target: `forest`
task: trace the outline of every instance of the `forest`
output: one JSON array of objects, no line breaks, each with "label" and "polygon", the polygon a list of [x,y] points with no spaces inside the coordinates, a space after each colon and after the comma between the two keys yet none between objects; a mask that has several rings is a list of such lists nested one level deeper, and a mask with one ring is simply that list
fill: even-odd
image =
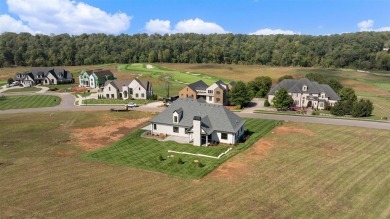
[{"label": "forest", "polygon": [[86,34],[70,36],[69,34],[49,35],[22,33],[18,34],[6,32],[0,35],[0,67],[21,66],[60,66],[91,65],[109,63],[165,62],[166,63],[216,63],[253,65],[319,67],[352,68],[366,70],[374,69],[381,70],[390,70],[390,32],[367,32],[349,33],[338,35],[315,36],[305,35],[275,35],[265,36],[234,34],[213,34],[209,35],[195,34],[178,34],[164,35],[154,34],[150,35],[144,34],[126,35]]}]

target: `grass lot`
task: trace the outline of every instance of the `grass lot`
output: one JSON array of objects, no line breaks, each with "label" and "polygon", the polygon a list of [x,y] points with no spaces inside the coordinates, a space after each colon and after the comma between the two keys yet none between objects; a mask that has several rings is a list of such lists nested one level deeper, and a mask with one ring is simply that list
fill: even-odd
[{"label": "grass lot", "polygon": [[[204,158],[195,156],[174,154],[174,158],[167,158],[168,150],[193,153],[198,153],[213,156],[217,156],[227,150],[229,146],[195,147],[191,144],[185,145],[174,142],[163,142],[152,139],[145,139],[140,137],[142,130],[135,132],[122,140],[104,149],[89,154],[85,157],[110,163],[126,165],[143,169],[152,170],[170,174],[193,178],[201,178],[206,175],[230,157],[249,147],[260,138],[271,130],[280,122],[271,120],[248,119],[245,126],[252,134],[247,141],[236,146],[225,156],[220,159]],[[199,168],[193,160],[199,160],[206,166]],[[168,159],[164,161],[158,161],[159,154]],[[178,157],[181,157],[185,163],[183,164],[177,164]]]},{"label": "grass lot", "polygon": [[[65,112],[43,113],[8,115],[0,115],[0,183],[0,218],[50,217],[83,218],[122,217],[143,218],[296,218],[390,218],[390,212],[390,140],[387,130],[379,130],[349,127],[287,122],[267,134],[256,144],[231,158],[209,175],[200,180],[192,180],[129,167],[125,165],[116,165],[79,158],[86,154],[73,141],[71,130],[107,125],[106,121],[111,120],[120,121],[124,119],[146,117],[150,114],[135,112],[125,113],[93,112]],[[43,138],[42,133],[47,133]]]},{"label": "grass lot", "polygon": [[42,95],[31,95],[29,96],[5,96],[0,99],[0,110],[16,109],[29,108],[51,107],[54,106],[59,105],[62,99],[56,96]]},{"label": "grass lot", "polygon": [[140,105],[141,104],[145,104],[150,103],[155,101],[153,100],[138,100],[140,99],[129,100],[111,99],[88,99],[86,100],[82,100],[82,103],[85,104],[104,104],[108,105],[113,104],[124,104],[122,105],[132,102],[136,103]]},{"label": "grass lot", "polygon": [[4,93],[19,92],[36,92],[41,90],[41,88],[32,87],[30,88],[17,88],[9,89],[5,91],[4,92]]},{"label": "grass lot", "polygon": [[0,86],[2,86],[8,84],[6,80],[0,80]]}]

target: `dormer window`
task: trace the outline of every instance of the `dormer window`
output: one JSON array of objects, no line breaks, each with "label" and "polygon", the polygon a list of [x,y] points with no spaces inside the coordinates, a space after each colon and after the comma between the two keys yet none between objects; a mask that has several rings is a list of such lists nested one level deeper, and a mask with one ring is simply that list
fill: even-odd
[{"label": "dormer window", "polygon": [[325,98],[325,94],[323,93],[321,93],[321,98]]},{"label": "dormer window", "polygon": [[182,112],[183,114],[182,109],[183,108],[180,108],[176,110],[173,112],[173,123],[177,123],[175,124],[179,123],[179,122],[182,117]]},{"label": "dormer window", "polygon": [[178,121],[178,116],[174,116],[174,123],[177,123]]},{"label": "dormer window", "polygon": [[303,91],[307,91],[307,86],[305,85],[303,85],[302,89]]}]

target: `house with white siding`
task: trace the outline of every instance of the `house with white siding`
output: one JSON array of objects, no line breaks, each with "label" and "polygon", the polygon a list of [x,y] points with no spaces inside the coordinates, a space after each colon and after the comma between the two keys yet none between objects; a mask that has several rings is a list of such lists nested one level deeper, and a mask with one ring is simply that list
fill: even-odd
[{"label": "house with white siding", "polygon": [[198,99],[188,98],[180,98],[175,101],[167,108],[151,120],[150,127],[151,134],[163,134],[184,137],[188,139],[188,142],[196,146],[206,146],[213,142],[218,142],[228,144],[236,144],[243,137],[244,131],[244,125],[245,121],[222,105],[210,104],[206,102],[203,98]]},{"label": "house with white siding", "polygon": [[151,83],[148,81],[142,81],[137,78],[136,78],[132,80],[118,80],[106,81],[103,90],[103,95],[105,98],[116,99],[147,99],[153,96],[153,91]]},{"label": "house with white siding", "polygon": [[25,87],[29,87],[34,86],[38,84],[47,85],[53,85],[60,84],[73,83],[74,81],[72,73],[64,69],[58,69],[52,68],[54,69],[42,68],[35,68],[37,69],[32,69],[31,71],[23,73],[16,73],[15,76],[14,81],[18,81]]},{"label": "house with white siding", "polygon": [[271,89],[268,95],[268,101],[272,104],[275,94],[282,88],[287,89],[288,94],[294,99],[293,106],[302,107],[311,107],[315,109],[325,109],[326,105],[332,106],[341,99],[337,93],[327,84],[319,84],[318,82],[312,81],[306,78],[302,78],[300,79],[285,79]]}]

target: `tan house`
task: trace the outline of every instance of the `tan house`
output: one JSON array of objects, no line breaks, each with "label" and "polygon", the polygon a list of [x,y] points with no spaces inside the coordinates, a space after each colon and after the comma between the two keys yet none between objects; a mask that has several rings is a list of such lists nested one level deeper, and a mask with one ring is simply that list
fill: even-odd
[{"label": "tan house", "polygon": [[137,78],[136,78],[132,80],[118,80],[106,81],[102,92],[103,92],[103,96],[108,99],[147,99],[151,97],[153,97],[153,91],[151,83],[148,81],[142,81]]},{"label": "tan house", "polygon": [[229,93],[232,88],[235,84],[235,82],[231,82],[230,84],[226,84],[220,80],[214,83],[210,86],[209,86],[204,82],[201,80],[194,83],[188,85],[179,92],[179,96],[180,98],[184,98],[191,97],[196,99],[203,98],[207,103],[225,105],[229,105]]},{"label": "tan house", "polygon": [[271,89],[268,95],[268,101],[272,104],[274,98],[276,93],[283,87],[293,99],[293,106],[300,107],[310,107],[314,109],[325,109],[327,105],[332,106],[336,103],[341,99],[337,93],[327,84],[319,84],[318,82],[312,81],[306,78],[299,79],[285,79]]}]

